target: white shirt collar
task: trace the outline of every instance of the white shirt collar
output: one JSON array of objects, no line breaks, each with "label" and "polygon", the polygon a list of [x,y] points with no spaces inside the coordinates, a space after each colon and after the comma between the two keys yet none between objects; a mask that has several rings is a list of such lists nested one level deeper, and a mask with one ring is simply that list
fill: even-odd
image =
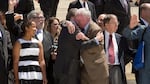
[{"label": "white shirt collar", "polygon": [[89,10],[89,8],[87,2],[88,1],[79,0],[79,1],[82,6],[83,7],[84,7],[83,4],[85,1],[85,8]]},{"label": "white shirt collar", "polygon": [[[105,31],[105,35],[109,36],[110,34],[106,29]],[[114,34],[116,33],[112,33],[112,36],[116,35]]]},{"label": "white shirt collar", "polygon": [[84,29],[84,33],[87,33],[89,27],[90,21],[89,23],[85,25]]},{"label": "white shirt collar", "polygon": [[2,37],[2,32],[0,30],[0,37]]},{"label": "white shirt collar", "polygon": [[82,4],[83,4],[83,1],[81,0],[78,1]]},{"label": "white shirt collar", "polygon": [[40,29],[36,31],[41,31],[41,32],[37,34],[38,41],[39,39],[42,43],[43,39],[43,29]]},{"label": "white shirt collar", "polygon": [[146,21],[142,18],[140,18],[144,23],[146,27],[148,26],[148,22]]}]

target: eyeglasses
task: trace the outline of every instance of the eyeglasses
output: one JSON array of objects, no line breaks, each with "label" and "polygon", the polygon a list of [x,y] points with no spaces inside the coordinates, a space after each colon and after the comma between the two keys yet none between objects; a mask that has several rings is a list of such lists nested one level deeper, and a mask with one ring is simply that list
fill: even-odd
[{"label": "eyeglasses", "polygon": [[41,17],[43,16],[39,17],[33,17],[34,19],[38,19],[45,20],[45,17]]}]

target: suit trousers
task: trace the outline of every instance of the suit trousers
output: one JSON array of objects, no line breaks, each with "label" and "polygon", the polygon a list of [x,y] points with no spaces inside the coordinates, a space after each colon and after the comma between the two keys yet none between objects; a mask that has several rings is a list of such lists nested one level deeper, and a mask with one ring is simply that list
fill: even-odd
[{"label": "suit trousers", "polygon": [[123,77],[121,72],[121,68],[120,65],[109,65],[109,84],[123,84],[123,82],[122,77]]}]

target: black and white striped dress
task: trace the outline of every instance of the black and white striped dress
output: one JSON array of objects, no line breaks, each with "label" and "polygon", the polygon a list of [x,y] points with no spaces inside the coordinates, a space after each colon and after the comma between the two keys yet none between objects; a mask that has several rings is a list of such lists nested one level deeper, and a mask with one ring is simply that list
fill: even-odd
[{"label": "black and white striped dress", "polygon": [[18,72],[20,84],[42,84],[42,75],[41,68],[40,68],[38,56],[39,56],[39,51],[38,40],[34,39],[30,40],[32,41],[27,41],[23,39],[18,39],[19,43],[20,41],[21,46],[20,55],[18,67],[19,67]]}]

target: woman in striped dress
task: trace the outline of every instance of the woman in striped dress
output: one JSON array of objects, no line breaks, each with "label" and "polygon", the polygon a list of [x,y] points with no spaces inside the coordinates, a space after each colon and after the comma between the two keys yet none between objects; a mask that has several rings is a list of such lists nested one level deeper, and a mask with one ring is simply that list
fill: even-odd
[{"label": "woman in striped dress", "polygon": [[35,22],[31,21],[24,21],[24,23],[22,25],[23,34],[22,38],[19,38],[16,42],[13,48],[13,65],[15,80],[15,84],[47,84],[46,74],[45,67],[45,63],[43,53],[43,48],[41,43],[37,40],[33,38],[36,32],[36,26]]}]

